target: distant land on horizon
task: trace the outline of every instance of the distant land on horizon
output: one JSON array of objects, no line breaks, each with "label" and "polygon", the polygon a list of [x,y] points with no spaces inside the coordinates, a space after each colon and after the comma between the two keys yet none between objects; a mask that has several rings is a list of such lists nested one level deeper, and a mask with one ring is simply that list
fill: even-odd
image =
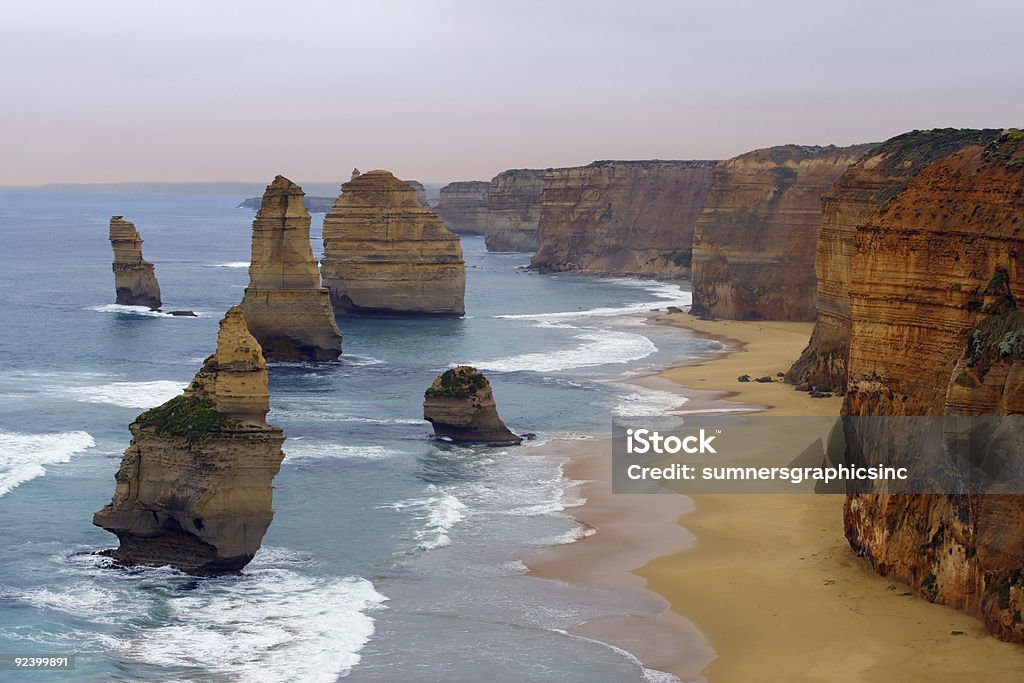
[{"label": "distant land on horizon", "polygon": [[[245,197],[262,194],[271,179],[265,182],[244,181],[156,182],[133,181],[121,182],[71,183],[53,183],[31,186],[1,185],[0,189],[7,190],[69,192],[91,192],[165,194],[241,195]],[[326,196],[337,196],[342,183],[349,179],[333,182],[297,182],[307,195]],[[422,183],[427,190],[437,191],[447,183],[427,183]]]}]

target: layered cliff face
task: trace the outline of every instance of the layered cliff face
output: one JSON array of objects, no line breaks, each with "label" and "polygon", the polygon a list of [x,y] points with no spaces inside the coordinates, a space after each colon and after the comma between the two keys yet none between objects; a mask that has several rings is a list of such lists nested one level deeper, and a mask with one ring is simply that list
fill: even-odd
[{"label": "layered cliff face", "polygon": [[362,174],[342,186],[342,192],[324,222],[325,253],[322,263],[324,282],[331,292],[331,299],[337,312],[352,315],[428,315],[459,316],[464,314],[465,269],[461,246],[457,237],[446,228],[442,220],[418,201],[412,188],[386,171],[376,170]]},{"label": "layered cliff face", "polygon": [[259,342],[268,361],[334,361],[340,355],[342,338],[331,305],[328,291],[320,285],[320,276],[310,244],[310,214],[304,205],[302,188],[282,176],[278,176],[267,188],[253,223],[252,257],[249,269],[250,281],[241,304],[249,329]]},{"label": "layered cliff face", "polygon": [[413,188],[417,200],[422,206],[427,207],[428,203],[427,200],[426,189],[420,182],[413,180],[405,180],[404,182]]},{"label": "layered cliff face", "polygon": [[511,432],[498,415],[490,383],[482,373],[470,366],[459,366],[446,371],[435,379],[424,395],[424,419],[431,423],[436,436],[448,438],[455,442],[472,443],[485,443],[493,445],[517,445],[523,440]]},{"label": "layered cliff face", "polygon": [[534,252],[537,248],[537,231],[541,210],[541,201],[545,174],[549,169],[515,169],[506,171],[492,178],[488,192],[485,237],[485,244],[488,251],[499,252]]},{"label": "layered cliff face", "polygon": [[846,383],[850,333],[850,264],[856,227],[886,202],[892,200],[922,167],[972,144],[986,145],[1001,134],[999,130],[980,130],[939,129],[928,131],[914,131],[891,139],[868,152],[859,162],[850,167],[822,197],[822,215],[815,259],[817,320],[808,346],[787,374],[787,380],[795,384],[808,383],[843,389]]},{"label": "layered cliff face", "polygon": [[162,304],[159,285],[156,279],[154,265],[142,258],[141,246],[143,242],[134,224],[125,220],[120,216],[112,216],[109,225],[109,238],[115,255],[112,266],[115,280],[116,303],[121,305],[136,306],[145,306],[155,310],[160,308]]},{"label": "layered cliff face", "polygon": [[[849,382],[843,409],[845,415],[1019,415],[1024,413],[1020,339],[1024,339],[1024,319],[1016,305],[1024,292],[1024,134],[1012,130],[985,147],[972,145],[922,168],[900,193],[857,227],[851,264]],[[991,632],[1004,639],[1024,641],[1024,501],[1021,496],[962,494],[954,495],[849,495],[845,510],[846,535],[852,547],[881,574],[907,583],[928,599],[966,610],[984,620]],[[1019,429],[1013,429],[1012,441],[1019,444]]]},{"label": "layered cliff face", "polygon": [[546,174],[538,232],[538,249],[530,264],[542,271],[571,271],[624,274],[654,274],[666,277],[685,277],[689,275],[691,250],[695,224],[712,184],[716,161],[601,161],[582,167],[555,170]]},{"label": "layered cliff face", "polygon": [[815,246],[820,222],[822,194],[871,146],[825,147],[788,145],[753,151],[720,163],[715,172],[715,179],[695,228],[692,260],[693,314],[707,317],[809,321],[815,318]]},{"label": "layered cliff face", "polygon": [[435,211],[444,221],[449,230],[456,233],[475,234],[484,234],[487,221],[487,198],[491,182],[483,181],[460,181],[451,183],[440,189],[440,199]]},{"label": "layered cliff face", "polygon": [[108,553],[123,565],[171,566],[192,574],[213,574],[238,571],[253,558],[272,519],[272,481],[283,459],[283,431],[266,423],[265,416],[269,408],[268,373],[259,344],[249,332],[241,309],[236,306],[221,320],[216,352],[210,356],[182,395],[139,416],[130,427],[132,439],[116,475],[116,487],[112,502],[94,515],[93,523],[117,535],[120,547]]}]

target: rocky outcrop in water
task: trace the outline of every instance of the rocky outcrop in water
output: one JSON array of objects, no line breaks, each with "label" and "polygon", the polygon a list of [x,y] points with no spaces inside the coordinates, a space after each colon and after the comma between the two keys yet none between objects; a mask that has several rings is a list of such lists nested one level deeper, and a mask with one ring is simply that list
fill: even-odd
[{"label": "rocky outcrop in water", "polygon": [[252,253],[249,271],[250,281],[241,304],[250,331],[259,342],[268,361],[327,361],[337,359],[341,352],[342,337],[334,317],[328,291],[320,285],[320,275],[310,244],[310,213],[304,208],[302,188],[282,176],[277,176],[267,188],[253,223]]},{"label": "rocky outcrop in water", "polygon": [[459,181],[450,183],[441,188],[439,202],[435,210],[452,232],[467,234],[484,234],[487,222],[487,204],[490,181]]},{"label": "rocky outcrop in water", "polygon": [[109,225],[109,237],[114,253],[112,268],[114,273],[117,304],[131,306],[144,306],[157,311],[162,305],[160,288],[156,278],[153,264],[143,259],[141,247],[143,242],[134,224],[125,220],[120,216],[112,216]]},{"label": "rocky outcrop in water", "polygon": [[694,227],[714,178],[715,161],[601,161],[582,167],[549,171],[545,177],[538,231],[538,248],[530,264],[542,272],[574,271],[607,274],[648,274],[666,277],[685,277],[689,275]]},{"label": "rocky outcrop in water", "polygon": [[485,244],[488,251],[497,252],[534,252],[537,248],[537,231],[541,210],[541,201],[545,173],[552,169],[514,169],[502,172],[492,179],[488,190]]},{"label": "rocky outcrop in water", "polygon": [[324,222],[325,253],[322,263],[324,282],[331,292],[331,300],[338,314],[399,316],[412,315],[460,316],[464,314],[465,268],[461,246],[457,237],[446,228],[442,220],[419,202],[412,187],[382,169],[364,173],[342,186],[342,192]]},{"label": "rocky outcrop in water", "polygon": [[172,566],[184,572],[202,575],[239,571],[253,558],[272,519],[272,482],[284,457],[282,429],[267,424],[265,418],[269,408],[268,373],[259,344],[248,331],[240,307],[232,307],[221,322],[216,352],[210,356],[182,395],[139,416],[131,425],[132,441],[122,458],[112,502],[94,515],[93,523],[117,535],[120,548],[107,552],[121,565]]},{"label": "rocky outcrop in water", "polygon": [[431,423],[436,436],[450,439],[455,442],[472,443],[485,443],[493,445],[513,445],[521,443],[522,439],[511,432],[499,417],[490,384],[486,377],[475,368],[468,366],[459,366],[446,371],[435,379],[424,395],[424,419]]},{"label": "rocky outcrop in water", "polygon": [[[1024,134],[1010,131],[986,146],[970,145],[919,170],[896,197],[858,225],[854,238],[850,287],[851,334],[844,415],[1024,415],[1021,397],[1024,381],[1019,344],[1024,337],[1024,318],[1016,307],[1024,292]],[[846,534],[851,546],[881,574],[906,583],[925,598],[964,610],[981,618],[995,636],[1024,643],[1024,496],[961,494],[953,495],[905,495],[859,494],[848,496],[845,511]],[[1019,429],[1015,429],[1012,442],[1019,444]]]},{"label": "rocky outcrop in water", "polygon": [[970,144],[986,145],[1002,132],[997,130],[972,130],[942,129],[927,131],[915,131],[895,137],[869,151],[859,162],[851,166],[822,197],[822,216],[815,260],[817,318],[810,342],[799,359],[787,374],[787,381],[796,384],[807,383],[843,389],[846,383],[850,333],[849,291],[850,285],[850,266],[856,227],[887,202],[892,200],[921,168]]},{"label": "rocky outcrop in water", "polygon": [[692,261],[693,301],[691,312],[702,317],[812,321],[815,316],[815,246],[821,218],[821,197],[846,169],[870,148],[869,144],[841,148],[788,145],[753,151],[720,163],[716,169],[714,183],[695,228]]}]

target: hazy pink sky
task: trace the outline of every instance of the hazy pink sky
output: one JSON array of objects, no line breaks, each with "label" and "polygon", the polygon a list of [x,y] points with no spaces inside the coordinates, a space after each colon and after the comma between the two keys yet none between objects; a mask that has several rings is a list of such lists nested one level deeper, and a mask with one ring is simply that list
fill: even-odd
[{"label": "hazy pink sky", "polygon": [[787,143],[840,144],[879,140],[913,128],[1024,126],[1024,90],[1017,75],[1024,60],[1024,4],[1009,0],[914,2],[742,2],[557,0],[504,2],[382,1],[338,2],[37,0],[5,3],[0,8],[2,184],[132,180],[264,180],[278,173],[309,180],[346,180],[352,167],[390,169],[401,177],[433,181],[488,179],[505,168],[580,165],[596,159],[724,158],[758,147]]}]

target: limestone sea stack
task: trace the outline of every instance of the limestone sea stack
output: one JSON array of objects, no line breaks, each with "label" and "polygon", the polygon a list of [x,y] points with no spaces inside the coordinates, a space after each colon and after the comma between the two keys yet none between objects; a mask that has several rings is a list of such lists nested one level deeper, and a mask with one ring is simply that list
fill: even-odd
[{"label": "limestone sea stack", "polygon": [[485,244],[488,251],[497,252],[535,252],[537,248],[537,233],[541,210],[541,202],[545,173],[553,169],[512,169],[500,173],[491,180],[487,198],[487,211],[485,233]]},{"label": "limestone sea stack", "polygon": [[843,173],[873,145],[859,145],[850,147],[786,145],[752,151],[718,164],[713,185],[695,228],[692,261],[693,304],[690,312],[703,317],[812,321],[815,315],[815,252],[821,214],[821,197]]},{"label": "limestone sea stack", "polygon": [[241,304],[250,331],[260,344],[266,359],[273,362],[328,361],[337,359],[341,352],[342,336],[334,316],[328,291],[320,285],[320,276],[310,243],[310,215],[303,202],[304,194],[299,186],[279,174],[267,188],[253,223],[252,253],[249,271],[250,281]]},{"label": "limestone sea stack", "polygon": [[141,247],[143,242],[134,224],[126,220],[121,216],[112,216],[109,225],[109,237],[114,254],[112,267],[115,279],[116,304],[131,306],[144,306],[156,311],[162,305],[160,289],[156,278],[153,264],[143,259]]},{"label": "limestone sea stack", "polygon": [[794,384],[808,383],[845,390],[850,336],[850,265],[857,226],[901,192],[906,183],[923,167],[968,145],[986,145],[1001,134],[1001,130],[937,129],[928,131],[914,131],[894,137],[871,150],[857,163],[851,166],[822,197],[822,215],[815,259],[817,315],[813,332],[807,347],[787,374],[786,380]]},{"label": "limestone sea stack", "polygon": [[515,445],[521,443],[522,439],[510,431],[499,417],[489,381],[481,372],[470,366],[459,366],[448,370],[435,379],[424,395],[424,419],[431,423],[436,436],[450,439],[455,442],[472,443],[485,443],[493,445]]},{"label": "limestone sea stack", "polygon": [[[1024,318],[1017,306],[1024,296],[1024,134],[1011,129],[985,145],[969,145],[920,169],[894,199],[857,225],[851,259],[849,377],[842,414],[852,416],[1024,415],[1024,369],[1021,364]],[[927,599],[965,610],[983,620],[990,632],[1003,639],[1024,643],[1024,499],[1021,495],[980,495],[956,490],[946,495],[889,495],[874,493],[849,495],[845,509],[845,531],[852,548],[880,574],[905,583]],[[968,452],[974,461],[992,435],[986,433]],[[1010,441],[1019,450],[1019,421]],[[1021,462],[1011,462],[1009,472],[1020,471]]]},{"label": "limestone sea stack", "polygon": [[538,247],[530,265],[542,272],[574,271],[603,274],[632,274],[689,277],[694,228],[714,179],[715,161],[654,161],[601,161],[582,167],[551,170],[545,176],[538,230]]},{"label": "limestone sea stack", "polygon": [[440,189],[439,201],[435,210],[444,221],[449,230],[456,233],[481,235],[485,233],[487,217],[487,198],[490,185],[490,181],[460,181],[450,183]]},{"label": "limestone sea stack", "polygon": [[383,169],[364,173],[344,184],[332,210],[325,216],[323,232],[325,252],[322,264],[324,283],[329,289],[331,300],[337,314],[383,316],[459,316],[464,315],[465,267],[459,238],[448,230],[440,218],[421,204],[411,186]]},{"label": "limestone sea stack", "polygon": [[108,553],[122,565],[172,566],[190,574],[205,575],[239,571],[253,558],[272,519],[272,481],[283,461],[283,431],[265,422],[269,406],[268,373],[259,344],[249,332],[242,311],[237,306],[230,309],[220,324],[216,353],[210,356],[182,395],[144,413],[131,424],[132,441],[122,458],[112,502],[94,515],[93,523],[117,535],[121,545]]}]

